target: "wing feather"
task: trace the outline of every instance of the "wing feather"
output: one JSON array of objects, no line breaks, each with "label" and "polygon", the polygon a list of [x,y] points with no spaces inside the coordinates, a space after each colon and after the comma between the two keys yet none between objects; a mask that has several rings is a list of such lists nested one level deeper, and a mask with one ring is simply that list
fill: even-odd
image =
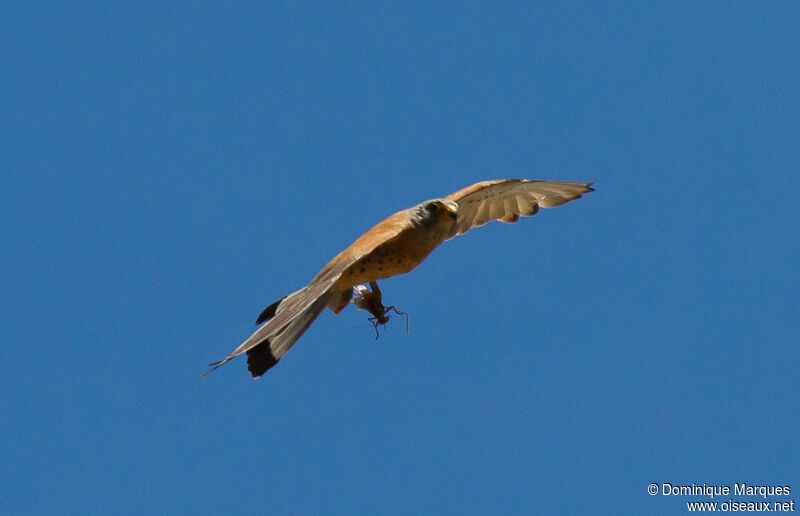
[{"label": "wing feather", "polygon": [[518,219],[522,211],[519,206],[516,194],[503,200],[504,210],[504,215],[498,219],[502,222],[511,223],[515,223]]},{"label": "wing feather", "polygon": [[453,236],[465,233],[469,229],[483,225],[492,220],[513,223],[521,216],[530,216],[536,214],[540,207],[547,208],[558,206],[580,197],[584,194],[593,191],[591,183],[512,179],[479,182],[449,195],[445,198],[455,201],[459,204],[456,228]]}]

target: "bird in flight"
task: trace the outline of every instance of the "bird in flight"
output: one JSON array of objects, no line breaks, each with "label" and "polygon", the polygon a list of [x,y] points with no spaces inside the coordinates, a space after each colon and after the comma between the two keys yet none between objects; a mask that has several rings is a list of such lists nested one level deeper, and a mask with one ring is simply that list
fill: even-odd
[{"label": "bird in flight", "polygon": [[[225,358],[211,364],[212,368],[204,376],[239,355],[247,353],[248,370],[255,379],[276,364],[326,307],[338,314],[352,301],[355,288],[358,307],[368,309],[382,325],[388,318],[385,314],[390,308],[383,307],[377,281],[409,272],[422,262],[440,243],[493,220],[514,224],[521,216],[534,216],[540,209],[559,206],[593,191],[592,183],[515,179],[479,182],[439,199],[429,200],[392,215],[365,233],[335,257],[304,287],[284,297],[267,307],[258,317],[256,324],[264,324]],[[370,283],[373,292],[365,290],[364,283]]]}]

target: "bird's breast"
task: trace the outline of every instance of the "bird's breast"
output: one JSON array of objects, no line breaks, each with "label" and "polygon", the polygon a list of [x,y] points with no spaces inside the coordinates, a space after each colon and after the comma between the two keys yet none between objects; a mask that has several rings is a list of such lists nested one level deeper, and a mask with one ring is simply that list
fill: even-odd
[{"label": "bird's breast", "polygon": [[422,262],[442,241],[441,236],[423,228],[414,227],[404,231],[395,238],[380,245],[354,263],[343,273],[339,282],[340,289],[344,290],[357,284],[366,283],[402,274],[410,271]]}]

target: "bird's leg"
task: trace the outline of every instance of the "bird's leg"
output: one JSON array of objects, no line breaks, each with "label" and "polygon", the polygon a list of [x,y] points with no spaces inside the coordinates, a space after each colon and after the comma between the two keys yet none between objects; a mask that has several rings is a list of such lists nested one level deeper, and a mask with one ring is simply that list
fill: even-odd
[{"label": "bird's leg", "polygon": [[375,299],[377,304],[382,304],[382,293],[376,281],[372,281],[369,283],[371,290],[372,298]]},{"label": "bird's leg", "polygon": [[339,298],[334,297],[328,307],[335,312],[334,313],[338,315],[350,302],[353,297],[354,292],[353,289],[349,289],[349,290],[342,292]]}]

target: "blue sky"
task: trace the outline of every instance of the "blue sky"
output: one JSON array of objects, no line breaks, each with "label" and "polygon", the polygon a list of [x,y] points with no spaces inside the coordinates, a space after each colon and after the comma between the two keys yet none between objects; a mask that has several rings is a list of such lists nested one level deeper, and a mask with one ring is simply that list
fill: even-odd
[{"label": "blue sky", "polygon": [[[793,2],[569,3],[239,3],[235,5],[170,2],[18,4],[0,13],[0,170],[0,312],[2,319],[0,511],[5,514],[290,514],[685,513],[687,497],[647,495],[648,483],[789,485],[793,494],[767,499],[787,502],[800,493],[798,380],[800,214],[795,200],[800,160],[800,10]],[[202,381],[195,378],[249,335],[263,307],[308,282],[325,263],[364,231],[393,212],[481,180],[510,177],[596,182],[596,193],[512,225],[493,223],[446,243],[413,273],[383,282],[384,299],[410,314],[410,333],[394,318],[377,342],[363,311],[325,312],[276,367],[254,382],[239,358]]]}]

